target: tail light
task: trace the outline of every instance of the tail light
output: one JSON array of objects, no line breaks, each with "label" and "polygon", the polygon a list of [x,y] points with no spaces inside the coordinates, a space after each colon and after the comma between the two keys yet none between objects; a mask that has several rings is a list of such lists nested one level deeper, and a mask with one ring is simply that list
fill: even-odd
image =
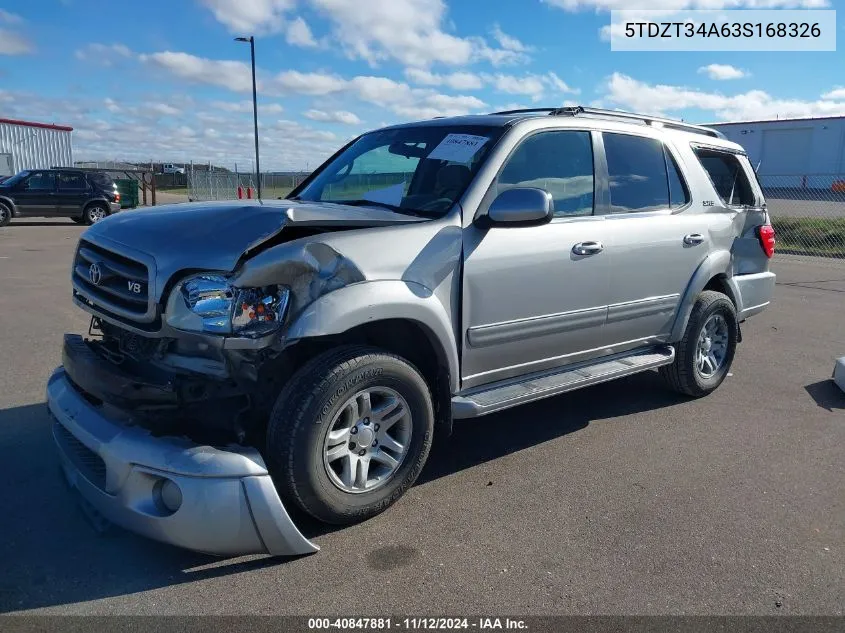
[{"label": "tail light", "polygon": [[776,242],[774,228],[770,225],[765,225],[758,227],[757,231],[759,240],[762,248],[768,259],[771,258],[774,254]]},{"label": "tail light", "polygon": [[120,193],[115,193],[115,201],[116,203],[120,202],[120,198],[121,199]]}]

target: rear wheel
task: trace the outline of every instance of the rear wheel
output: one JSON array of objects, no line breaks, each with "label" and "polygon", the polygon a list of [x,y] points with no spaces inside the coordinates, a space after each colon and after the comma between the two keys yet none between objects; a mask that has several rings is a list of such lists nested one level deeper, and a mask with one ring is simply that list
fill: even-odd
[{"label": "rear wheel", "polygon": [[366,519],[384,510],[397,500],[416,480],[427,458],[433,437],[434,419],[431,397],[426,382],[416,369],[402,358],[374,348],[347,346],[320,355],[301,368],[286,385],[276,403],[269,422],[267,453],[280,494],[317,519],[331,524],[346,524]]},{"label": "rear wheel", "polygon": [[672,364],[660,368],[660,373],[669,386],[677,392],[696,397],[704,396],[715,390],[722,382],[729,372],[735,353],[738,337],[738,326],[735,307],[726,295],[713,291],[704,291],[698,298],[691,313],[684,336],[680,342],[676,344],[676,358]]},{"label": "rear wheel", "polygon": [[83,222],[86,224],[91,225],[103,219],[109,215],[109,211],[103,204],[97,203],[86,208],[83,214]]},{"label": "rear wheel", "polygon": [[10,223],[12,215],[11,210],[6,204],[0,203],[0,227],[6,226]]}]

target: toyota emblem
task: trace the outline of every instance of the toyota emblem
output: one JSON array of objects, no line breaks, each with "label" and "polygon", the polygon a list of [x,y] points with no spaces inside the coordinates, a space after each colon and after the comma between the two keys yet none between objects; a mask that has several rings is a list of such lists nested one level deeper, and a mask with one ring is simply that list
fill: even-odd
[{"label": "toyota emblem", "polygon": [[89,269],[89,278],[92,284],[96,286],[99,285],[102,279],[102,272],[100,267],[98,263],[92,263]]}]

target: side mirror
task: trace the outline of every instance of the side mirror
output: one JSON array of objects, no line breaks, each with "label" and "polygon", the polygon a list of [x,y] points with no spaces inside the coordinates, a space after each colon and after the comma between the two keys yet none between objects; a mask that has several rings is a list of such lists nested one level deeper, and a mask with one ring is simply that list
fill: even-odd
[{"label": "side mirror", "polygon": [[486,215],[479,219],[484,221],[488,226],[533,226],[545,224],[552,220],[554,212],[553,200],[551,194],[544,189],[536,188],[519,187],[503,191],[497,196],[490,206]]}]

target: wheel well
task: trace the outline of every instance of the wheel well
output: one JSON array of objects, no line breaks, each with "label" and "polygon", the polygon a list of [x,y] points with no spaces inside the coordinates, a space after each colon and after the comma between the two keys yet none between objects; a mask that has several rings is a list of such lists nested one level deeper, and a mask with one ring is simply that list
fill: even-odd
[{"label": "wheel well", "polygon": [[108,206],[106,202],[102,200],[95,199],[89,201],[84,205],[83,210],[84,211],[93,206],[99,206],[104,208],[108,210]]},{"label": "wheel well", "polygon": [[735,308],[738,308],[736,299],[727,281],[727,275],[723,273],[716,275],[710,279],[703,289],[703,291],[710,290],[722,293],[728,297],[734,305]]},{"label": "wheel well", "polygon": [[286,352],[289,361],[290,373],[313,357],[334,347],[345,344],[360,344],[371,345],[400,356],[416,367],[428,384],[432,394],[439,431],[452,432],[450,375],[445,352],[425,326],[414,321],[403,319],[388,319],[369,322],[335,335],[304,339],[291,346]]}]

